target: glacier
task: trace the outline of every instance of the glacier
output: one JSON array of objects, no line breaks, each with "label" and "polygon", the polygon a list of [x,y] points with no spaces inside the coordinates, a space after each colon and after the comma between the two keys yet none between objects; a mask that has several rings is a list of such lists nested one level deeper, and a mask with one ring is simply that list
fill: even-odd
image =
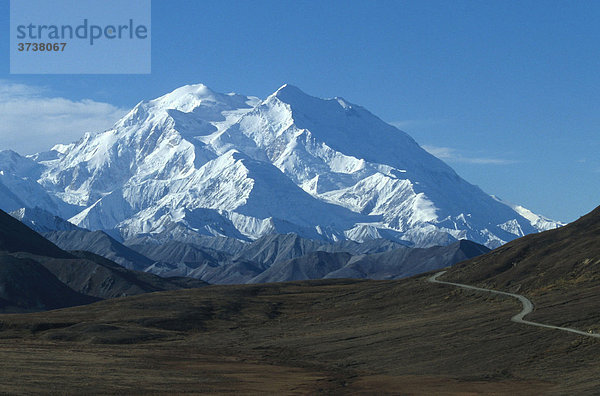
[{"label": "glacier", "polygon": [[140,102],[109,130],[85,135],[77,142],[56,145],[49,151],[25,157],[11,151],[0,152],[0,209],[11,211],[24,207],[36,207],[68,220],[77,227],[106,231],[125,240],[142,235],[183,240],[191,235],[224,236],[250,241],[272,233],[294,233],[302,237],[333,242],[344,240],[362,241],[383,238],[419,247],[446,245],[461,239],[468,239],[493,248],[523,235],[558,227],[562,224],[489,195],[460,177],[447,164],[427,152],[406,133],[380,119],[364,108],[340,98],[321,99],[309,95],[288,83],[264,99],[232,93],[218,93],[201,84],[183,86],[157,99]]}]

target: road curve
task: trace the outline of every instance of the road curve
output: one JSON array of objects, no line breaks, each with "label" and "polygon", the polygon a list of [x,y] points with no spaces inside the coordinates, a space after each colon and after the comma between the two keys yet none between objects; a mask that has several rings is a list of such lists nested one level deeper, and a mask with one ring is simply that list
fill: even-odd
[{"label": "road curve", "polygon": [[430,277],[427,281],[434,283],[450,285],[466,289],[479,291],[508,296],[519,299],[518,300],[522,303],[523,307],[522,311],[511,318],[511,321],[528,325],[564,331],[570,332],[589,337],[600,338],[600,334],[594,333],[590,333],[566,327],[561,327],[525,320],[522,318],[533,311],[533,303],[523,295],[476,287],[464,284],[442,281],[436,279],[447,271],[441,271]]}]

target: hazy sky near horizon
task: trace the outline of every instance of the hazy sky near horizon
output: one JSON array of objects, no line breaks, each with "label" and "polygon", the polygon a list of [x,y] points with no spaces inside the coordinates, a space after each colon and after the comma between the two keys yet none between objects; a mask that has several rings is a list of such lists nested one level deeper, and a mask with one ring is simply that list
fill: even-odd
[{"label": "hazy sky near horizon", "polygon": [[[339,96],[360,105],[411,135],[418,143],[453,167],[462,177],[485,191],[559,221],[572,221],[600,205],[600,2],[592,1],[323,1],[241,1],[209,2],[193,0],[153,0],[152,5],[152,74],[144,75],[9,75],[9,39],[0,40],[0,148],[27,154],[50,148],[53,144],[73,141],[83,134],[107,128],[137,102],[157,97],[182,85],[201,82],[218,91],[266,97],[284,83],[294,84],[309,94],[321,97]],[[0,18],[6,38],[9,34],[9,1],[0,0]]]}]

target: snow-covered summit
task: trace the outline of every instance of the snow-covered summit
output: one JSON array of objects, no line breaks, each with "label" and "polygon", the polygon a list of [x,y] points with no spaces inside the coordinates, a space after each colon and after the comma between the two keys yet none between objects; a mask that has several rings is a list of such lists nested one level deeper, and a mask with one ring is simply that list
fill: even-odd
[{"label": "snow-covered summit", "polygon": [[[270,233],[296,233],[303,236],[328,240],[383,238],[409,241],[419,245],[429,245],[467,238],[493,247],[519,236],[559,224],[496,200],[462,179],[447,165],[421,148],[409,135],[386,123],[364,108],[340,98],[322,99],[309,95],[287,83],[263,100],[243,95],[218,93],[201,84],[183,86],[156,99],[141,102],[109,130],[85,136],[76,143],[55,146],[50,152],[37,154],[26,160],[33,164],[31,170],[16,169],[9,155],[0,156],[0,169],[16,177],[27,177],[51,198],[64,204],[52,212],[82,227],[115,231],[128,238],[143,233],[164,233],[176,238],[192,233],[229,236],[249,240]],[[75,207],[78,213],[69,213]]]},{"label": "snow-covered summit", "polygon": [[[171,92],[156,99],[148,101],[148,104],[152,107],[169,110],[177,110],[186,113],[192,112],[201,107],[212,108],[223,111],[236,109],[246,107],[252,107],[260,99],[236,94],[235,93],[227,94],[216,93],[206,86],[202,84],[195,84],[193,85],[188,85],[178,88]],[[218,111],[213,111],[214,116],[218,114]]]}]

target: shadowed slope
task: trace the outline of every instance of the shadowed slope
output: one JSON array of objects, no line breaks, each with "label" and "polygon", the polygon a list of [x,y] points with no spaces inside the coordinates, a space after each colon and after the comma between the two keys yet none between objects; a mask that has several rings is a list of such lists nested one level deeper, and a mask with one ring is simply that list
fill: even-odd
[{"label": "shadowed slope", "polygon": [[[109,260],[89,252],[67,252],[60,249],[42,236],[4,212],[0,211],[0,310],[11,311],[24,311],[53,309],[90,303],[101,299],[146,293],[151,292],[205,286],[205,282],[193,279],[167,279],[151,274],[129,270]],[[111,240],[104,234],[79,230],[70,232],[83,237],[90,237],[100,236],[102,241]],[[131,252],[133,256],[142,256],[120,244],[123,249]]]},{"label": "shadowed slope", "polygon": [[484,284],[492,288],[518,290],[529,292],[557,291],[576,287],[600,285],[600,206],[593,211],[567,226],[537,234],[529,235],[511,242],[486,254],[456,265],[444,276],[444,280],[473,284]]},{"label": "shadowed slope", "polygon": [[152,265],[154,261],[122,244],[102,231],[72,230],[70,231],[56,231],[45,233],[44,236],[64,250],[85,250],[97,254],[115,262],[126,268],[134,270],[141,271]]},{"label": "shadowed slope", "polygon": [[11,255],[0,253],[0,312],[36,311],[60,308],[92,303],[100,299],[84,295],[76,292],[63,283],[42,265],[30,259],[15,257]]},{"label": "shadowed slope", "polygon": [[0,251],[5,251],[10,253],[17,252],[25,252],[45,256],[60,258],[71,258],[72,256],[66,252],[60,249],[55,245],[36,232],[32,230],[15,218],[0,210]]}]

